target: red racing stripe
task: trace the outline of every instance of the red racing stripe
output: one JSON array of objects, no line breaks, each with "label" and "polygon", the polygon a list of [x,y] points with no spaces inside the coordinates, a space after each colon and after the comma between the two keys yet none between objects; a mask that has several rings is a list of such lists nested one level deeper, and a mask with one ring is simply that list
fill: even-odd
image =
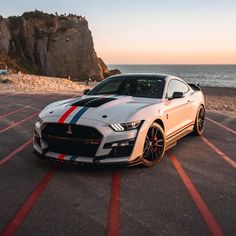
[{"label": "red racing stripe", "polygon": [[20,209],[12,219],[5,227],[0,233],[1,236],[14,236],[17,230],[23,222],[34,205],[40,197],[40,196],[46,188],[50,181],[53,177],[56,171],[56,168],[51,168],[48,172],[41,180],[31,194],[23,205]]},{"label": "red racing stripe", "polygon": [[108,221],[107,228],[107,235],[110,236],[117,236],[119,235],[120,217],[120,193],[121,179],[121,175],[119,171],[114,171],[112,175],[112,183],[110,200],[109,207]]},{"label": "red racing stripe", "polygon": [[58,123],[64,123],[64,122],[69,115],[77,108],[79,107],[77,106],[71,106],[61,117],[58,121]]},{"label": "red racing stripe", "polygon": [[59,160],[64,160],[65,156],[64,154],[60,154],[58,157]]},{"label": "red racing stripe", "polygon": [[190,179],[180,163],[176,158],[171,151],[168,151],[168,155],[170,156],[171,160],[172,163],[183,182],[190,194],[197,207],[206,223],[212,235],[217,236],[224,236],[223,232],[210,211],[207,206],[205,202],[196,188]]}]

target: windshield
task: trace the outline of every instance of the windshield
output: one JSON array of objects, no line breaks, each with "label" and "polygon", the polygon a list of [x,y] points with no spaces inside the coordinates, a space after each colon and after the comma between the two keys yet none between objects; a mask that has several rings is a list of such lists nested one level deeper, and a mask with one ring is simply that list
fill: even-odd
[{"label": "windshield", "polygon": [[132,78],[126,77],[118,77],[112,78],[105,80],[96,86],[95,88],[90,91],[88,95],[113,94],[111,95],[124,95],[136,97],[155,98],[162,98],[164,86],[165,85],[165,81],[166,80],[155,77],[150,77],[150,76],[146,78],[144,77],[137,77],[139,78],[131,77]]}]

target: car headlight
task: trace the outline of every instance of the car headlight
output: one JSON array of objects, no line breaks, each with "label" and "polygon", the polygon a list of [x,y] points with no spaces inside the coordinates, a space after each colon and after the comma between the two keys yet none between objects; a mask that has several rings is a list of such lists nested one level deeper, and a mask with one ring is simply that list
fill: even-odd
[{"label": "car headlight", "polygon": [[133,122],[125,123],[111,124],[110,126],[113,130],[117,132],[121,132],[130,130],[137,129],[140,125],[142,121],[135,121]]}]

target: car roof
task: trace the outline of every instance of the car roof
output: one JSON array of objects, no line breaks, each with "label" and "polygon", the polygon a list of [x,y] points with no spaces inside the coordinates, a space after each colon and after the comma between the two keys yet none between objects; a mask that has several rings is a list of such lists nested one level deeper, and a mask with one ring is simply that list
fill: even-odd
[{"label": "car roof", "polygon": [[146,78],[150,78],[165,79],[168,77],[170,77],[170,75],[155,73],[126,73],[122,74],[116,75],[106,78],[108,79],[115,78],[122,78],[124,77],[132,79],[133,78],[135,79],[139,77]]}]

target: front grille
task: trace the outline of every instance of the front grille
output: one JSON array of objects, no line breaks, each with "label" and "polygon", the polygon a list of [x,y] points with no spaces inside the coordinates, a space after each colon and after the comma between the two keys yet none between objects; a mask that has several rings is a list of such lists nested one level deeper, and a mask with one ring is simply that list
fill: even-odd
[{"label": "front grille", "polygon": [[96,153],[101,141],[103,137],[100,132],[95,129],[91,127],[76,125],[50,123],[48,123],[42,132],[43,141],[47,143],[48,147],[48,151],[70,155],[75,155],[89,157],[94,157]]}]

